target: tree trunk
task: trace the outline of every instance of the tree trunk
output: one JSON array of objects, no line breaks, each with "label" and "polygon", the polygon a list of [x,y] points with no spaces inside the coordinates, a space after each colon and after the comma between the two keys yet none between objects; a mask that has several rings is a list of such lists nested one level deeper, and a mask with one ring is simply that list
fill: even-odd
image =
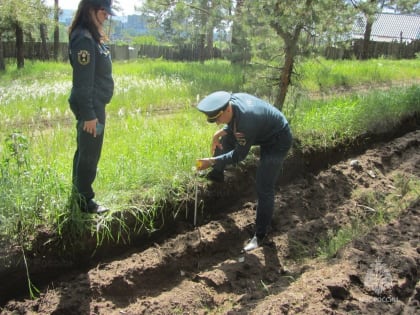
[{"label": "tree trunk", "polygon": [[199,45],[199,59],[200,63],[204,63],[204,62],[206,58],[206,39],[208,31],[208,24],[209,20],[208,9],[207,4],[208,6],[208,1],[206,0],[200,0],[200,5],[199,16],[200,24]]},{"label": "tree trunk", "polygon": [[[378,8],[378,0],[369,0],[367,5],[366,3],[364,4],[368,6],[364,6],[360,5],[359,8],[363,13],[366,19],[366,26],[364,34],[364,37],[362,45],[362,49],[361,54],[359,58],[361,60],[367,60],[369,57],[369,52],[370,40],[372,29],[373,24],[375,19],[375,12],[377,12]],[[384,5],[384,1],[379,1],[381,8],[382,9]]]},{"label": "tree trunk", "polygon": [[54,50],[53,52],[54,56],[54,60],[58,61],[59,42],[59,0],[54,0],[54,26],[55,24],[54,31]]},{"label": "tree trunk", "polygon": [[199,59],[200,63],[204,63],[205,59],[205,34],[200,34],[199,36],[198,51],[199,55]]},{"label": "tree trunk", "polygon": [[284,66],[281,72],[279,82],[279,91],[277,95],[276,94],[275,106],[281,110],[282,110],[286,97],[289,86],[291,82],[291,76],[293,72],[295,54],[296,46],[296,42],[286,45],[285,52],[285,57]]},{"label": "tree trunk", "polygon": [[214,47],[213,40],[213,27],[210,27],[207,33],[206,38],[207,36],[206,53],[206,58],[208,58],[212,59],[214,56],[214,52],[213,45]]},{"label": "tree trunk", "polygon": [[[213,33],[214,29],[214,19],[209,15],[211,14],[206,13],[203,22],[205,22],[204,27],[205,25],[206,33],[206,47],[205,58],[208,59],[212,59],[214,56],[214,48],[213,50],[214,42],[214,37]],[[214,8],[214,1],[206,1],[208,2],[203,5],[207,4],[202,8],[209,12],[212,12]]]},{"label": "tree trunk", "polygon": [[283,38],[285,46],[284,49],[285,56],[284,65],[281,71],[279,81],[279,90],[275,100],[275,106],[281,110],[283,107],[291,80],[292,72],[293,74],[294,63],[297,52],[298,42],[301,32],[303,25],[298,24],[295,28],[293,32],[289,33],[285,33],[278,29],[278,34]]},{"label": "tree trunk", "polygon": [[24,68],[24,47],[23,36],[23,32],[22,28],[18,25],[17,24],[15,28],[16,42],[16,52],[17,68],[20,69]]},{"label": "tree trunk", "polygon": [[368,17],[363,41],[361,56],[360,55],[360,60],[367,60],[369,56],[370,38],[371,35],[373,22],[370,21]]},{"label": "tree trunk", "polygon": [[4,50],[3,45],[2,36],[0,33],[0,71],[3,72],[6,70],[4,56]]},{"label": "tree trunk", "polygon": [[246,37],[243,28],[242,24],[240,22],[242,14],[242,8],[244,4],[244,0],[238,0],[236,6],[235,19],[232,26],[231,55],[230,59],[233,64],[241,64],[245,65],[247,63],[251,60],[251,52],[250,54],[251,48],[249,42]]},{"label": "tree trunk", "polygon": [[46,24],[42,23],[41,25],[40,23],[40,27],[41,45],[41,51],[40,58],[43,62],[44,61],[49,59],[49,54],[47,46],[47,28]]}]

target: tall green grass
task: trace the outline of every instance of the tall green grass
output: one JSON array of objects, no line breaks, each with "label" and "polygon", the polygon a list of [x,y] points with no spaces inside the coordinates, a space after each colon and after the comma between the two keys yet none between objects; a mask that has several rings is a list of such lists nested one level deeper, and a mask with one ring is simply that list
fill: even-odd
[{"label": "tall green grass", "polygon": [[[121,116],[117,115],[109,117],[105,133],[105,141],[97,178],[94,185],[98,198],[116,211],[129,209],[133,207],[147,211],[166,199],[171,198],[171,194],[188,190],[187,183],[195,175],[192,170],[196,158],[208,156],[211,136],[215,130],[213,125],[207,124],[204,118],[194,108],[170,115],[158,115],[150,116],[141,114]],[[62,213],[69,210],[67,203],[71,186],[71,162],[75,147],[75,128],[55,124],[43,132],[35,132],[29,128],[23,127],[5,140],[2,151],[1,178],[2,189],[1,198],[1,211],[2,231],[7,235],[14,235],[19,221],[28,232],[32,231],[39,225],[46,223],[57,223]]]},{"label": "tall green grass", "polygon": [[[244,70],[225,61],[210,61],[203,64],[144,60],[114,63],[115,94],[107,109],[108,115],[103,152],[94,186],[98,200],[110,206],[112,211],[98,222],[94,217],[72,213],[67,205],[70,191],[72,157],[75,149],[75,120],[68,108],[67,99],[71,83],[70,65],[58,63],[27,63],[24,70],[9,70],[0,77],[0,175],[0,238],[12,240],[19,237],[29,240],[40,225],[56,230],[76,243],[86,233],[95,233],[100,241],[107,237],[114,241],[126,240],[128,228],[122,214],[128,210],[138,221],[138,229],[154,230],[161,205],[169,203],[181,203],[191,196],[195,174],[192,169],[196,158],[209,156],[211,136],[217,127],[206,122],[204,117],[194,107],[198,100],[214,90],[242,91]],[[285,110],[291,123],[294,134],[304,146],[325,147],[367,131],[376,131],[397,123],[400,117],[419,110],[420,91],[417,85],[410,88],[395,89],[390,91],[336,98],[325,101],[302,101],[297,104],[286,104]],[[341,77],[351,77],[359,66],[366,68],[366,63],[353,62],[353,69],[341,65],[347,62],[335,62]],[[110,230],[119,226],[119,234],[115,236]],[[413,60],[400,63],[414,67]],[[387,68],[387,61],[383,60],[383,67]],[[251,88],[245,92],[255,93]],[[390,68],[395,66],[390,60]]]},{"label": "tall green grass", "polygon": [[334,92],[335,88],[342,87],[347,87],[364,86],[368,90],[370,86],[380,83],[389,83],[397,81],[410,81],[419,79],[419,63],[418,59],[406,60],[397,60],[379,59],[363,61],[345,60],[338,61],[328,60],[321,58],[314,58],[303,63],[298,66],[297,72],[300,78],[299,82],[302,87],[309,91],[327,91]]},{"label": "tall green grass", "polygon": [[294,112],[292,119],[292,126],[295,133],[301,141],[302,145],[317,148],[328,147],[343,143],[365,133],[378,133],[385,132],[390,130],[399,124],[402,118],[412,115],[420,110],[420,85],[414,85],[407,88],[393,88],[387,91],[373,91],[369,94],[353,95],[325,100],[306,100],[302,102]]},{"label": "tall green grass", "polygon": [[[199,99],[216,90],[239,91],[242,83],[241,68],[237,66],[231,66],[225,61],[208,61],[204,63],[186,63],[157,60],[142,59],[132,61],[115,63],[114,67],[115,89],[115,95],[108,107],[108,111],[111,115],[116,114],[144,113],[158,111],[169,112],[183,108],[188,108],[196,104]],[[54,118],[61,119],[72,116],[68,108],[67,100],[71,86],[71,69],[69,65],[61,63],[39,62],[32,64],[28,64],[23,70],[10,69],[5,74],[1,74],[0,95],[0,117],[6,117],[4,127],[12,125],[21,125],[27,122],[49,121]]]}]

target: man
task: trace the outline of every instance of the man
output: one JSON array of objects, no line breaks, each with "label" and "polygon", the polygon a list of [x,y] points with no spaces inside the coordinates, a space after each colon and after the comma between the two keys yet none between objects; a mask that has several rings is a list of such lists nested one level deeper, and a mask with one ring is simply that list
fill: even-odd
[{"label": "man", "polygon": [[197,109],[207,115],[207,121],[211,123],[224,124],[223,128],[217,131],[213,136],[211,148],[213,157],[197,159],[198,170],[203,170],[212,167],[211,171],[207,174],[207,178],[216,182],[224,182],[224,167],[229,164],[235,164],[245,159],[252,145],[260,145],[260,162],[257,169],[256,188],[258,199],[255,233],[249,243],[244,247],[244,251],[249,251],[258,247],[265,237],[273,215],[275,185],[281,170],[284,159],[292,144],[292,136],[288,122],[283,113],[270,104],[254,96],[244,93],[230,93],[223,91],[217,91],[207,96],[198,104]]}]

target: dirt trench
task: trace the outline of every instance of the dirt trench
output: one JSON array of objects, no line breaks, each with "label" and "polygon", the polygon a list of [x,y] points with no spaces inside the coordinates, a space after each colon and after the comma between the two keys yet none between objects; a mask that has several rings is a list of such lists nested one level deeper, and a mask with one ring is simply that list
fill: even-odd
[{"label": "dirt trench", "polygon": [[[403,208],[399,216],[386,224],[374,227],[368,234],[361,235],[339,252],[333,259],[325,260],[317,258],[320,243],[330,232],[349,224],[357,217],[365,218],[364,213],[375,210],[362,203],[359,196],[365,192],[384,195],[396,194],[396,176],[420,179],[420,131],[416,130],[391,140],[366,144],[364,149],[350,155],[340,151],[324,153],[330,156],[316,161],[301,159],[289,167],[295,171],[287,173],[277,191],[275,212],[269,237],[261,247],[250,253],[242,254],[240,249],[252,234],[256,207],[252,183],[253,169],[248,169],[247,181],[238,182],[237,168],[229,171],[227,183],[220,187],[211,187],[199,193],[206,196],[198,227],[194,229],[190,222],[175,222],[169,238],[156,239],[150,246],[139,245],[116,257],[95,261],[94,266],[76,270],[70,268],[43,286],[40,297],[34,300],[12,297],[3,306],[0,314],[248,314],[415,314],[420,312],[420,197]],[[229,194],[225,190],[234,184],[240,198],[220,206]]]}]

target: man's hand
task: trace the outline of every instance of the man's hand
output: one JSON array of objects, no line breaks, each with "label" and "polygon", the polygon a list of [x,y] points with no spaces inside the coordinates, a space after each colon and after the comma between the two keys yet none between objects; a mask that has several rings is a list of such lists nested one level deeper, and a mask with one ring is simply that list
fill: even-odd
[{"label": "man's hand", "polygon": [[220,148],[218,149],[223,150],[223,147],[220,141],[221,138],[227,134],[225,130],[221,129],[220,129],[213,135],[211,147],[211,155],[214,155],[216,148]]},{"label": "man's hand", "polygon": [[201,159],[197,159],[196,164],[197,171],[198,170],[204,170],[210,167],[215,163],[214,159],[210,158],[205,158]]}]

